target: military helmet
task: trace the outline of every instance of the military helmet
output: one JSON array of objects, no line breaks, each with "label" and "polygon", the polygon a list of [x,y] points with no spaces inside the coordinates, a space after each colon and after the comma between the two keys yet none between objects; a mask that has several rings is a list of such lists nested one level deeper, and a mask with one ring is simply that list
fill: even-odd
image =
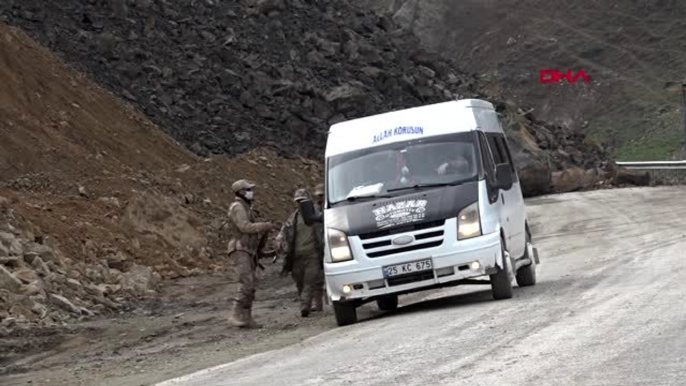
[{"label": "military helmet", "polygon": [[319,196],[321,195],[322,197],[324,194],[324,184],[320,184],[317,184],[314,189],[314,195]]},{"label": "military helmet", "polygon": [[255,184],[250,181],[243,179],[236,181],[232,184],[232,190],[235,194],[236,193],[242,190],[246,190],[251,189],[255,187]]},{"label": "military helmet", "polygon": [[297,189],[295,192],[294,197],[294,201],[297,202],[311,200],[311,196],[309,192],[305,189]]}]

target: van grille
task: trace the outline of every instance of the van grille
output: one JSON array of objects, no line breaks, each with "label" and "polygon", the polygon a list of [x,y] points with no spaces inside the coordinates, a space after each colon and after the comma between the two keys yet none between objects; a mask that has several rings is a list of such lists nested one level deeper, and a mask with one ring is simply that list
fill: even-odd
[{"label": "van grille", "polygon": [[366,254],[370,258],[374,258],[386,256],[390,255],[418,250],[437,247],[443,244],[443,240],[426,243],[411,245],[411,246],[392,249],[376,252],[370,252]]},{"label": "van grille", "polygon": [[421,223],[398,227],[386,230],[363,234],[359,235],[360,239],[365,240],[374,238],[378,238],[397,234],[427,229],[430,228],[434,228],[443,226],[445,224],[445,220],[436,220],[438,221],[427,222]]},{"label": "van grille", "polygon": [[[444,229],[441,227],[445,224],[445,220],[436,221],[395,228],[388,230],[365,234],[359,236],[362,241],[362,246],[365,251],[366,256],[370,258],[376,258],[401,253],[425,249],[438,247],[443,244],[444,238]],[[413,236],[414,240],[411,244],[403,246],[396,246],[391,243],[395,235],[405,234]]]}]

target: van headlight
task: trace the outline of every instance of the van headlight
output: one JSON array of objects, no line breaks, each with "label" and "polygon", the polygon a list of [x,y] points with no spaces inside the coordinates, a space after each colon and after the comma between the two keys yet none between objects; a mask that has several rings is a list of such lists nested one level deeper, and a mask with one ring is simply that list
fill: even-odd
[{"label": "van headlight", "polygon": [[346,234],[340,231],[333,229],[328,229],[328,238],[331,258],[333,263],[348,261],[353,259],[347,236]]},{"label": "van headlight", "polygon": [[475,202],[460,211],[458,215],[458,240],[468,239],[474,237],[481,236],[482,232],[480,224],[480,217],[478,207],[478,202]]}]

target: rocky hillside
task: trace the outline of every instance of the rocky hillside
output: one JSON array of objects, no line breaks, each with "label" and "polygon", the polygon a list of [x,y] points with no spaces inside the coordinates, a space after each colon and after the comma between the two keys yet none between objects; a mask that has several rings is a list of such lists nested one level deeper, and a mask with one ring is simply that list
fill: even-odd
[{"label": "rocky hillside", "polygon": [[[615,155],[624,160],[659,160],[678,155],[684,141],[680,86],[684,79],[683,64],[686,59],[686,3],[681,1],[598,1],[584,0],[561,4],[557,2],[540,0],[461,1],[375,0],[356,0],[356,3],[393,16],[393,20],[417,33],[425,46],[459,62],[465,69],[479,74],[481,81],[501,90],[505,97],[532,107],[541,119],[575,129],[607,142],[616,148]],[[547,68],[585,70],[593,81],[588,84],[540,84],[538,70]]]},{"label": "rocky hillside", "polygon": [[140,104],[145,113],[198,153],[218,153],[235,154],[259,145],[268,144],[288,153],[319,154],[323,148],[325,128],[335,121],[399,107],[453,98],[456,93],[470,94],[475,91],[473,79],[456,71],[445,63],[439,63],[429,72],[415,64],[431,58],[411,57],[413,53],[398,46],[411,39],[405,34],[392,34],[394,24],[370,14],[357,14],[354,9],[339,2],[266,1],[220,2],[198,1],[130,1],[94,2],[9,0],[3,2],[0,11],[9,22],[23,28],[78,67],[94,75],[97,80],[124,98]]},{"label": "rocky hillside", "polygon": [[236,158],[217,157],[199,158],[171,139],[137,110],[91,82],[88,77],[72,70],[25,34],[0,23],[0,217],[0,369],[5,355],[19,349],[7,337],[14,328],[30,325],[48,325],[123,311],[138,300],[155,294],[158,284],[167,279],[213,272],[225,272],[225,210],[232,197],[229,187],[236,178],[248,178],[259,182],[258,199],[263,216],[277,220],[284,220],[292,209],[291,196],[295,187],[313,187],[323,173],[316,162],[300,158],[284,160],[268,150],[255,149]]},{"label": "rocky hillside", "polygon": [[572,168],[586,177],[564,190],[592,187],[608,179],[604,172],[608,155],[604,147],[567,128],[547,124],[513,102],[501,97],[498,90],[483,86],[476,78],[461,71],[456,63],[422,51],[418,39],[401,29],[390,19],[340,1],[268,0],[247,0],[239,2],[181,1],[74,1],[5,0],[0,5],[0,18],[27,31],[53,50],[61,54],[71,65],[88,73],[110,90],[140,107],[148,116],[197,154],[221,153],[237,154],[257,146],[270,146],[285,155],[297,154],[321,157],[328,125],[340,120],[460,97],[481,97],[494,101],[503,115],[516,147],[516,156],[527,196],[561,188],[553,179],[563,170]]}]

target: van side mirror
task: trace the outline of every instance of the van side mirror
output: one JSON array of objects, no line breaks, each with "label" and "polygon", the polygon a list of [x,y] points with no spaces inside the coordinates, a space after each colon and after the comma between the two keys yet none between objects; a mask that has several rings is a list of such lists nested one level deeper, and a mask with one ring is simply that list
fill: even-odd
[{"label": "van side mirror", "polygon": [[504,163],[502,164],[498,164],[496,168],[496,175],[497,189],[508,190],[512,187],[513,183],[513,176],[512,171],[509,164]]},{"label": "van side mirror", "polygon": [[299,209],[304,221],[307,226],[311,226],[315,223],[319,223],[323,222],[323,216],[321,213],[317,213],[316,209],[315,209],[313,201],[309,200],[304,200],[299,202]]}]

